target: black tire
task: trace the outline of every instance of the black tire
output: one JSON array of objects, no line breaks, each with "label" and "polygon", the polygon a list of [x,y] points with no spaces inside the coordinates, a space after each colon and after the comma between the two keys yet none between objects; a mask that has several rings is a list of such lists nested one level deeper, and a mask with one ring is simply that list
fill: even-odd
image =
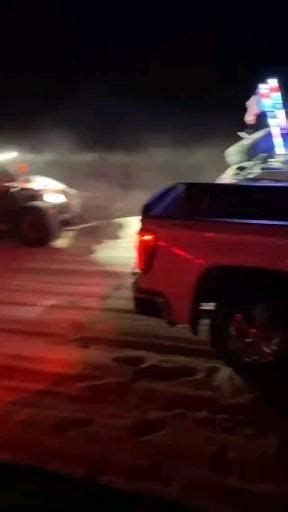
[{"label": "black tire", "polygon": [[17,222],[17,235],[22,244],[32,247],[41,247],[46,245],[53,241],[59,235],[60,227],[58,216],[44,205],[36,204],[32,204],[24,207],[20,210]]},{"label": "black tire", "polygon": [[231,318],[235,311],[243,311],[251,323],[253,316],[253,311],[256,305],[240,306],[228,306],[223,304],[219,304],[216,309],[215,315],[211,324],[211,343],[225,363],[229,366],[243,379],[251,386],[251,390],[260,394],[264,399],[278,414],[283,415],[287,418],[288,412],[288,397],[287,393],[288,381],[288,330],[286,317],[287,313],[287,305],[283,303],[279,304],[261,304],[267,311],[270,324],[278,333],[278,347],[270,359],[263,358],[246,360],[242,358],[236,358],[229,348],[227,342],[227,329],[231,322]]},{"label": "black tire", "polygon": [[256,368],[265,368],[277,365],[281,362],[287,361],[287,336],[286,305],[274,303],[272,304],[266,303],[262,304],[256,303],[250,304],[234,304],[230,305],[224,304],[217,304],[215,312],[210,325],[210,340],[212,346],[225,363],[241,374],[254,372]]}]

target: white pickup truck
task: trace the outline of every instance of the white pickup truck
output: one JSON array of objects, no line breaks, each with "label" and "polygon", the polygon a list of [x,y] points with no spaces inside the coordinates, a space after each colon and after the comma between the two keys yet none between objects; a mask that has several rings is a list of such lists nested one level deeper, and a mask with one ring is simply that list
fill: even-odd
[{"label": "white pickup truck", "polygon": [[283,357],[287,346],[288,321],[288,188],[286,184],[259,185],[207,184],[179,183],[161,191],[144,206],[142,214],[142,226],[138,236],[138,272],[134,285],[135,308],[138,313],[162,318],[171,325],[185,324],[190,326],[193,334],[197,334],[203,303],[212,303],[210,336],[212,345],[231,366],[253,366],[273,362]]}]

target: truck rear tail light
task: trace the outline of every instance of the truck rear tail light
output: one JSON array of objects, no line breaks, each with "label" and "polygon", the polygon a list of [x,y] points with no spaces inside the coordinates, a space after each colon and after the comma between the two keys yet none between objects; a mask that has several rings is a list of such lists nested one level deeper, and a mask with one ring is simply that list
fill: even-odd
[{"label": "truck rear tail light", "polygon": [[152,232],[143,229],[139,231],[138,238],[138,245],[137,250],[138,262],[138,270],[142,272],[147,272],[151,267],[155,253],[157,245],[157,236]]}]

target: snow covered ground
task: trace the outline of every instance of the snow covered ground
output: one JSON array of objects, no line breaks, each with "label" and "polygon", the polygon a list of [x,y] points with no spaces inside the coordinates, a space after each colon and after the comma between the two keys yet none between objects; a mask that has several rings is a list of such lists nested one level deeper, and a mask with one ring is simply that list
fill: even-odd
[{"label": "snow covered ground", "polygon": [[243,507],[260,505],[263,510],[274,509],[286,493],[288,476],[287,465],[286,419],[271,411],[260,396],[253,394],[237,376],[217,360],[204,337],[193,339],[186,328],[169,328],[157,320],[141,318],[133,314],[130,288],[134,249],[133,234],[137,227],[137,219],[100,223],[65,234],[53,247],[37,250],[22,248],[10,241],[1,241],[0,268],[0,459],[34,464],[129,489],[137,489],[189,503],[211,503],[218,510],[226,503]]}]

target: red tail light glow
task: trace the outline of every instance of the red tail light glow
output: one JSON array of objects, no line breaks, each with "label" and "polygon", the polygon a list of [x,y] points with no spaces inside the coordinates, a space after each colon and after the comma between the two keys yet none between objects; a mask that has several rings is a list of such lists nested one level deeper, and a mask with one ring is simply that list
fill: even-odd
[{"label": "red tail light glow", "polygon": [[138,270],[142,272],[147,272],[151,267],[155,253],[157,245],[157,236],[153,233],[145,229],[139,231],[138,238],[138,245],[137,249],[138,263]]}]

